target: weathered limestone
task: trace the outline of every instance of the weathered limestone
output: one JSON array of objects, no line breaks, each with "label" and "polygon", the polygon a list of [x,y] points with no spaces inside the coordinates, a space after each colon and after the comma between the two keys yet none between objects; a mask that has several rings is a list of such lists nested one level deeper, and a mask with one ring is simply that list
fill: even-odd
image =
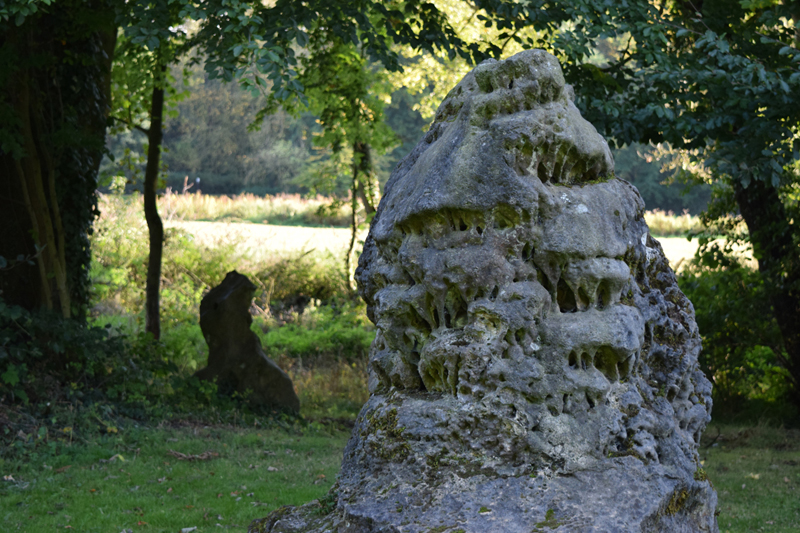
[{"label": "weathered limestone", "polygon": [[449,93],[424,139],[393,173],[370,230],[356,276],[378,334],[371,350],[370,399],[361,411],[345,454],[340,478],[325,502],[283,509],[251,525],[252,531],[293,532],[579,532],[716,532],[716,496],[698,461],[699,438],[710,417],[711,385],[696,365],[700,344],[692,305],[680,291],[659,244],[647,232],[640,194],[628,183],[614,178],[613,161],[606,142],[578,112],[556,58],[537,49],[479,65]]},{"label": "weathered limestone", "polygon": [[282,409],[295,413],[299,413],[299,401],[289,376],[264,354],[259,339],[250,329],[252,318],[249,312],[251,302],[256,286],[245,276],[233,271],[228,273],[222,283],[208,292],[200,303],[200,326],[209,348],[208,365],[195,374],[198,378],[210,381],[216,379],[220,389],[244,393],[249,390],[248,401],[255,405]]}]

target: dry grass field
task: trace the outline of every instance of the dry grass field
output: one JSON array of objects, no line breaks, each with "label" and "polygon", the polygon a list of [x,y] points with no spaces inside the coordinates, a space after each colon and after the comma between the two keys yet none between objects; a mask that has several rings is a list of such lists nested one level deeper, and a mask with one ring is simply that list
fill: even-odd
[{"label": "dry grass field", "polygon": [[[301,252],[313,251],[332,254],[337,257],[343,258],[350,240],[350,230],[346,228],[317,228],[234,222],[176,221],[166,222],[167,227],[179,228],[193,235],[199,243],[208,246],[223,242],[236,242],[238,252],[256,260]],[[692,257],[698,246],[697,240],[689,241],[684,237],[663,237],[658,238],[673,268]],[[363,241],[367,233],[365,229],[358,234],[358,240]]]},{"label": "dry grass field", "polygon": [[[180,228],[193,236],[199,244],[211,247],[222,242],[229,243],[236,243],[237,252],[255,260],[281,256],[299,252],[330,253],[337,257],[343,258],[351,238],[350,228],[320,228],[232,222],[178,221],[171,221],[164,224],[168,227]],[[366,231],[360,231],[356,239],[362,241],[366,236]]]}]

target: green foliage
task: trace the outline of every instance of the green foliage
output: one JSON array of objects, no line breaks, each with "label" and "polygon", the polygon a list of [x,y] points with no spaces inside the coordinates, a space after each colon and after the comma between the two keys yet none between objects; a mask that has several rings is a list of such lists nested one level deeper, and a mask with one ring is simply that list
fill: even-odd
[{"label": "green foliage", "polygon": [[329,305],[322,307],[311,303],[295,321],[276,328],[262,321],[261,325],[263,329],[257,330],[265,350],[270,357],[277,359],[282,357],[327,360],[343,360],[353,362],[366,360],[369,347],[375,336],[374,329],[366,317],[364,304],[355,305],[340,301],[338,306]]},{"label": "green foliage", "polygon": [[145,336],[126,338],[110,336],[108,329],[91,327],[47,313],[32,313],[16,306],[10,306],[0,299],[0,393],[7,402],[31,403],[42,406],[61,401],[76,403],[112,402],[131,415],[142,414],[152,405],[150,399],[166,392],[170,387],[168,379],[175,368],[166,358],[162,349],[152,343]]},{"label": "green foliage", "polygon": [[[712,200],[705,220],[707,228],[738,229],[727,222],[736,210],[749,231],[725,236],[731,241],[740,237],[751,244],[782,339],[782,348],[775,348],[776,354],[786,352],[785,362],[796,405],[800,406],[800,235],[796,226],[797,209],[786,189],[795,189],[800,181],[800,45],[800,6],[795,2],[708,1],[704,2],[609,2],[604,0],[534,1],[516,5],[514,10],[506,0],[479,0],[477,4],[492,13],[490,24],[511,29],[532,26],[550,35],[539,43],[561,58],[567,81],[578,87],[576,103],[586,118],[618,145],[634,143],[664,143],[677,156],[679,181],[712,184]],[[603,54],[597,42],[617,40],[616,52]],[[599,55],[605,56],[599,64],[590,62]]]},{"label": "green foliage", "polygon": [[691,263],[679,273],[678,278],[681,289],[694,304],[698,326],[703,338],[703,349],[700,355],[700,364],[714,384],[715,414],[728,415],[742,410],[746,403],[757,404],[779,410],[787,400],[789,377],[785,365],[786,355],[782,350],[781,334],[774,317],[763,280],[756,271],[738,263],[725,260],[724,255],[716,254],[723,262],[714,264],[710,255],[698,263]]},{"label": "green foliage", "polygon": [[616,176],[629,182],[636,186],[643,198],[646,209],[651,210],[671,211],[677,213],[687,212],[696,215],[705,209],[710,192],[710,186],[704,184],[690,187],[684,184],[676,183],[670,174],[661,170],[659,165],[654,159],[651,149],[644,145],[634,144],[614,150],[615,170]]},{"label": "green foliage", "polygon": [[[349,303],[352,298],[340,267],[334,258],[304,253],[253,262],[248,256],[237,253],[233,242],[219,242],[210,247],[197,244],[191,236],[178,230],[169,230],[165,244],[162,277],[162,293],[164,333],[161,340],[170,359],[181,371],[194,371],[205,363],[207,349],[198,324],[199,305],[204,293],[222,280],[227,272],[235,269],[249,276],[261,289],[256,295],[255,303],[264,314],[260,319],[263,326],[272,328],[265,339],[267,353],[300,357],[320,355],[339,356],[354,360],[365,353],[372,337],[362,308]],[[138,213],[139,196],[103,196],[104,212],[96,224],[93,240],[94,260],[92,267],[95,324],[110,324],[114,332],[137,334],[142,328],[143,279],[146,274],[147,249],[145,224]]]}]

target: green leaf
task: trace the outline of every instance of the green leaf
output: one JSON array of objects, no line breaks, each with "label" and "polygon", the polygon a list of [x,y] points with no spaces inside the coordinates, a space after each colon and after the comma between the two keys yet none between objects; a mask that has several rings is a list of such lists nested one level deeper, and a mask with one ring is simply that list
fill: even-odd
[{"label": "green leaf", "polygon": [[6,371],[0,376],[5,384],[13,388],[20,380],[18,371],[16,365],[10,365]]},{"label": "green leaf", "polygon": [[242,45],[238,45],[234,47],[233,51],[233,55],[238,57],[240,54],[242,50],[243,46]]}]

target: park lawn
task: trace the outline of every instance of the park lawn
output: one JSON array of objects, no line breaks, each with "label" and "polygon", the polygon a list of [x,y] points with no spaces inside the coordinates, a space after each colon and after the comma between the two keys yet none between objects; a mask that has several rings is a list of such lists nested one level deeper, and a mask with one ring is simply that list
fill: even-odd
[{"label": "park lawn", "polygon": [[800,430],[788,430],[759,426],[747,428],[712,424],[705,432],[701,454],[704,468],[718,494],[719,527],[721,533],[766,532],[779,532],[794,533],[800,531]]},{"label": "park lawn", "polygon": [[[63,454],[32,460],[25,464],[1,463],[0,471],[0,530],[32,532],[67,530],[86,532],[177,532],[182,529],[196,527],[196,532],[220,531],[220,527],[243,531],[253,519],[262,517],[282,505],[303,503],[323,496],[335,481],[348,435],[343,431],[306,430],[302,433],[282,430],[196,427],[177,429],[135,429],[91,443],[66,446]],[[169,451],[198,456],[210,451],[211,458],[203,460],[181,460]]]},{"label": "park lawn", "polygon": [[[129,429],[91,443],[67,446],[59,456],[43,455],[26,463],[0,462],[0,474],[14,478],[0,481],[0,531],[24,531],[71,530],[85,532],[175,532],[195,526],[198,533],[229,528],[243,532],[251,520],[264,516],[281,505],[297,505],[324,496],[336,478],[348,433],[317,428],[296,430],[196,426],[183,428]],[[711,425],[705,435],[701,452],[704,468],[718,493],[720,532],[800,532],[800,431],[771,428]],[[173,451],[188,455],[209,452],[220,454],[209,459],[190,461],[177,458],[169,452]]]}]

